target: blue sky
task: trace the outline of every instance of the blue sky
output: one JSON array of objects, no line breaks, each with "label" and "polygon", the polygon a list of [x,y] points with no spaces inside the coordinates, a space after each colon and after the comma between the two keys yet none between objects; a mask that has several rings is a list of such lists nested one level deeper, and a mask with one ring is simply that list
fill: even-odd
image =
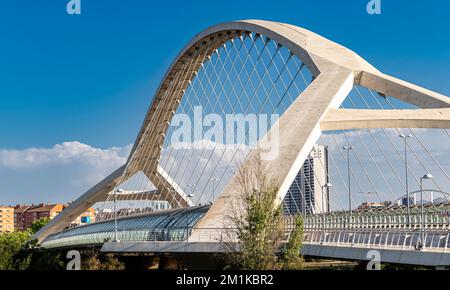
[{"label": "blue sky", "polygon": [[[126,157],[127,147],[135,138],[155,90],[169,64],[186,42],[198,32],[215,23],[240,19],[263,19],[291,23],[311,30],[352,49],[382,71],[450,96],[450,2],[446,0],[418,1],[382,0],[382,14],[370,16],[366,12],[367,0],[329,1],[324,0],[246,1],[158,1],[82,0],[82,15],[67,15],[65,8],[68,0],[23,1],[2,1],[0,11],[0,149],[3,155],[11,153],[23,154],[60,146],[68,148],[79,143],[63,143],[74,141],[89,145],[81,150],[87,154],[105,154],[114,159],[107,168],[94,167],[93,171],[103,175]],[[92,176],[83,180],[82,173],[89,162],[85,161],[80,168],[75,167],[61,174],[61,167],[49,164],[35,172],[28,170],[26,175],[19,167],[0,166],[0,204],[31,201],[63,201],[74,197],[92,184]],[[78,184],[67,189],[65,179],[74,174],[77,169]],[[52,185],[49,176],[57,172],[61,175],[58,187]],[[28,182],[20,182],[27,177]]]}]

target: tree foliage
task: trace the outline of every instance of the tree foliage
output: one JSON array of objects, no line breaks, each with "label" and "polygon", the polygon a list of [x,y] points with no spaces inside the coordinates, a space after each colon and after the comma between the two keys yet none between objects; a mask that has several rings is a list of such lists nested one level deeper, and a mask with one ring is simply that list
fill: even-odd
[{"label": "tree foliage", "polygon": [[27,269],[28,259],[17,259],[17,255],[27,247],[30,240],[31,234],[27,231],[22,232],[18,231],[16,232],[8,233],[4,233],[0,234],[0,270],[11,270],[18,269],[16,270]]},{"label": "tree foliage", "polygon": [[[0,234],[0,270],[61,270],[65,269],[67,261],[65,257],[66,252],[62,250],[56,250],[40,248],[35,238],[34,240],[34,234],[47,224],[51,220],[48,218],[42,218],[33,222],[29,229],[22,231],[17,231],[10,233],[4,233]],[[115,256],[107,254],[101,254],[96,250],[87,250],[82,252],[82,269],[87,270],[120,270],[124,269],[124,264],[120,261]]]},{"label": "tree foliage", "polygon": [[303,243],[303,237],[304,233],[303,226],[303,219],[301,215],[296,215],[294,218],[294,226],[290,234],[288,241],[284,246],[281,253],[280,261],[282,265],[283,269],[289,270],[293,270],[302,268],[303,259],[299,253]]},{"label": "tree foliage", "polygon": [[232,203],[228,220],[227,231],[227,238],[223,245],[228,253],[225,258],[225,267],[230,268],[256,270],[261,269],[298,268],[301,263],[301,258],[299,253],[303,236],[303,222],[300,216],[296,218],[295,226],[286,244],[285,241],[285,224],[280,203],[277,199],[278,187],[278,182],[271,177],[268,170],[264,165],[260,157],[256,157],[252,162],[241,167],[237,175],[238,186],[239,190],[238,198]]},{"label": "tree foliage", "polygon": [[30,228],[24,231],[17,231],[10,233],[4,233],[0,234],[0,269],[5,270],[15,270],[38,269],[59,269],[63,264],[60,253],[54,251],[42,250],[38,250],[37,242],[34,238],[35,233],[49,222],[49,218],[42,218],[33,222]]},{"label": "tree foliage", "polygon": [[44,227],[49,221],[50,223],[50,218],[46,217],[35,220],[33,223],[32,223],[29,229],[33,235],[34,234],[37,233],[40,229]]},{"label": "tree foliage", "polygon": [[102,254],[97,250],[91,249],[93,250],[82,251],[82,263],[81,268],[84,270],[125,270],[125,265],[118,258],[111,254]]}]

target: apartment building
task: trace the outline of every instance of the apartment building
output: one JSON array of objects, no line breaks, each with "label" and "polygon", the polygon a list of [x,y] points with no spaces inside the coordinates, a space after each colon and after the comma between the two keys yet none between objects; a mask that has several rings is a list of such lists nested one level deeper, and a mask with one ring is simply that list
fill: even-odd
[{"label": "apartment building", "polygon": [[14,209],[13,207],[5,206],[0,206],[0,233],[10,233],[14,231]]},{"label": "apartment building", "polygon": [[32,223],[36,220],[43,218],[48,218],[52,219],[57,216],[61,212],[62,212],[65,207],[63,204],[41,204],[37,205],[30,205],[32,206],[24,205],[17,205],[14,209],[14,222],[17,230],[25,230],[30,227]]}]

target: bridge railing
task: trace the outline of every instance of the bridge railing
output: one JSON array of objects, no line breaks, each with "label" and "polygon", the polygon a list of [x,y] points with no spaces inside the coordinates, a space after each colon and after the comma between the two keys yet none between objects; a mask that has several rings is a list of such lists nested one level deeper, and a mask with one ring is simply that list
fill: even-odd
[{"label": "bridge railing", "polygon": [[[408,217],[406,214],[393,211],[377,215],[363,212],[362,213],[358,212],[352,214],[346,213],[333,213],[310,215],[306,215],[304,223],[306,228],[323,229],[323,228],[332,229],[341,229],[345,228],[350,229],[388,229],[392,228],[411,229],[417,229],[421,228],[422,222],[422,218],[420,212],[415,212]],[[425,212],[424,219],[425,228],[444,229],[450,229],[450,216],[447,210],[442,210],[442,212]],[[290,223],[289,218],[287,218],[287,223]]]},{"label": "bridge railing", "polygon": [[[422,229],[420,221],[414,218],[410,224],[404,223],[403,215],[396,223],[389,223],[389,216],[379,217],[375,219],[366,216],[334,215],[329,214],[328,219],[324,219],[327,215],[306,216],[304,225],[305,243],[345,245],[364,247],[393,247],[405,249],[413,249],[421,247],[427,249],[433,249],[446,251],[449,246],[449,226],[446,219],[442,219],[442,216],[430,216],[426,219],[424,228],[425,234],[423,239],[421,233]],[[117,239],[124,242],[155,241],[202,242],[224,242],[236,240],[236,231],[230,228],[199,228],[191,227],[149,228],[144,224],[138,227],[133,222],[126,226],[118,229]],[[95,224],[78,229],[65,231],[51,236],[43,242],[45,247],[61,247],[77,245],[99,245],[115,239],[114,227],[112,221],[102,223],[100,227]],[[288,240],[293,224],[287,217],[285,238]]]},{"label": "bridge railing", "polygon": [[[337,246],[376,248],[392,248],[406,250],[415,250],[420,248],[428,250],[441,251],[446,252],[450,250],[450,234],[448,230],[437,230],[430,228],[424,231],[424,235],[421,230],[411,229],[320,229],[306,227],[304,230],[304,243]],[[117,234],[117,239],[123,242],[147,242],[151,241],[155,242],[162,241],[185,242],[207,242],[224,243],[236,241],[236,232],[229,228],[225,229],[213,228],[173,228],[169,229],[133,230],[119,230]],[[115,239],[115,233],[110,231],[109,232],[93,233],[61,238],[47,242],[46,247],[61,247],[77,245],[100,245],[107,241],[111,241]],[[285,240],[289,240],[288,239],[292,229],[286,227]]]},{"label": "bridge railing", "polygon": [[446,231],[427,230],[423,232],[415,230],[377,230],[371,229],[367,230],[355,229],[326,230],[320,229],[307,229],[305,232],[305,243],[326,245],[375,248],[392,248],[406,250],[417,250],[422,249],[435,250],[447,252],[450,246],[450,233]]},{"label": "bridge railing", "polygon": [[[446,252],[450,247],[450,233],[447,231],[430,229],[423,232],[415,229],[341,229],[318,229],[304,228],[304,243],[341,246],[354,246],[372,248],[392,248],[408,250],[428,249],[439,250]],[[121,241],[168,241],[191,242],[218,242],[222,243],[231,242],[236,240],[236,232],[230,228],[196,228],[193,235],[193,228],[178,228],[174,229],[157,229],[140,234],[135,232],[127,231],[119,231],[118,236]],[[284,240],[288,241],[291,230],[290,228],[286,228]]]}]

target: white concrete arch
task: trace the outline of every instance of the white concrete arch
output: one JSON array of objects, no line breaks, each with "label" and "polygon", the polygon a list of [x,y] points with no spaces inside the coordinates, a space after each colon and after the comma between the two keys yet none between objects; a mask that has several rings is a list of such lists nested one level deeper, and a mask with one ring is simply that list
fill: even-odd
[{"label": "white concrete arch", "polygon": [[361,110],[349,109],[330,109],[320,123],[321,131],[360,129],[395,128],[422,128],[445,129],[450,129],[450,108],[442,108],[440,109],[413,109],[381,110],[371,110],[365,109]]},{"label": "white concrete arch", "polygon": [[[156,92],[126,164],[82,196],[55,219],[36,234],[40,241],[52,233],[62,229],[70,223],[70,218],[82,212],[91,204],[86,202],[98,196],[106,198],[105,191],[114,187],[119,178],[126,179],[141,170],[155,185],[163,196],[175,195],[174,201],[181,206],[189,206],[190,202],[184,193],[180,191],[176,184],[168,181],[158,168],[158,161],[169,123],[187,87],[206,58],[216,49],[229,40],[247,33],[255,33],[270,38],[288,49],[300,58],[314,76],[314,80],[294,101],[281,117],[276,124],[279,129],[278,154],[271,159],[265,161],[272,170],[273,176],[282,182],[279,191],[280,203],[304,161],[323,130],[327,130],[358,127],[393,126],[406,126],[407,122],[413,121],[419,126],[432,127],[435,120],[439,128],[448,127],[449,113],[450,101],[448,97],[439,94],[383,74],[351,50],[300,27],[282,23],[258,20],[245,20],[215,25],[196,35],[180,52],[167,71]],[[407,112],[393,112],[390,116],[375,115],[367,120],[353,112],[346,114],[347,119],[342,120],[343,113],[337,109],[355,85],[359,85],[396,98],[424,109],[443,109],[439,111],[423,111],[426,117],[414,118]],[[232,179],[199,224],[198,228],[222,228],[228,204],[237,192]],[[260,148],[266,148],[270,143],[270,132],[259,142]],[[143,145],[148,139],[156,140],[155,145],[150,150]],[[154,166],[143,170],[142,165],[148,164],[149,160],[154,160]],[[395,114],[408,115],[403,124]],[[252,150],[248,159],[255,155],[260,154],[260,150]],[[167,186],[159,188],[163,183]]]}]

